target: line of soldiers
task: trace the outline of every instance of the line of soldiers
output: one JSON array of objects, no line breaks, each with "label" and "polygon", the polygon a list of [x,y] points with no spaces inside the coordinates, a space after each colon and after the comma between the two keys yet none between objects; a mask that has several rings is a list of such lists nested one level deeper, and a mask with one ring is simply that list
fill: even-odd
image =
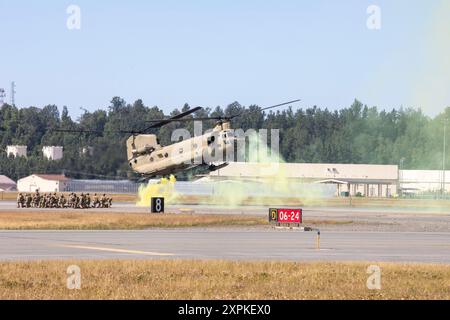
[{"label": "line of soldiers", "polygon": [[100,197],[95,193],[92,200],[89,193],[83,193],[79,196],[75,193],[70,193],[67,198],[63,194],[57,195],[56,193],[40,194],[38,189],[33,195],[29,193],[25,194],[19,193],[17,199],[17,208],[71,208],[78,209],[101,208],[110,208],[112,205],[112,198],[108,197],[104,194]]}]

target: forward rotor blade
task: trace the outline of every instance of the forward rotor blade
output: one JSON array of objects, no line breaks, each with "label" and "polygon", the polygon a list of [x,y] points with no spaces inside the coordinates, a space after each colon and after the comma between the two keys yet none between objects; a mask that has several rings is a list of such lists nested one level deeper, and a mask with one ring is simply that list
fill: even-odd
[{"label": "forward rotor blade", "polygon": [[164,120],[162,120],[148,127],[143,130],[143,133],[145,133],[152,129],[161,127],[177,119],[179,119],[191,114],[202,109],[202,107],[196,107],[187,111],[174,116],[168,119]]},{"label": "forward rotor blade", "polygon": [[198,121],[217,120],[222,120],[227,118],[225,117],[202,117],[198,118],[190,118],[172,119],[162,119],[148,120],[144,122],[152,123],[156,123],[164,121],[177,122],[187,122]]},{"label": "forward rotor blade", "polygon": [[96,130],[79,130],[61,129],[52,129],[49,131],[68,133],[84,133],[95,134],[114,133],[133,134],[139,134],[140,132],[133,131],[119,130],[98,131]]}]

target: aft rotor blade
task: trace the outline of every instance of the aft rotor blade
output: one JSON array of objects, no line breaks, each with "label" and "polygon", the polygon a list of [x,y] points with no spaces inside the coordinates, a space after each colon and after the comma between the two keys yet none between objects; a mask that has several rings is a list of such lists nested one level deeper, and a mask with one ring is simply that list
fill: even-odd
[{"label": "aft rotor blade", "polygon": [[[264,108],[263,108],[259,111],[263,111],[275,108],[282,106],[283,106],[294,103],[301,101],[301,99],[296,99],[298,100],[295,100],[283,103],[268,107]],[[231,116],[229,117],[226,118],[228,119],[232,119],[237,117],[241,115],[242,115],[243,111],[239,113]]]},{"label": "aft rotor blade", "polygon": [[283,106],[294,103],[302,101],[300,100],[302,99],[299,99],[295,100],[283,103],[268,107],[261,109],[261,111],[263,111],[275,108],[282,106]]}]

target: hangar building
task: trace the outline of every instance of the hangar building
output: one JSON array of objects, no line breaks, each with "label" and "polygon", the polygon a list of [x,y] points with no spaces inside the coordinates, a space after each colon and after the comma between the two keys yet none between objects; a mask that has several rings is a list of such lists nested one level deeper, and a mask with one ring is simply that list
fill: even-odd
[{"label": "hangar building", "polygon": [[9,191],[15,191],[16,189],[16,183],[5,175],[0,175],[0,192]]},{"label": "hangar building", "polygon": [[19,192],[35,192],[37,189],[41,192],[62,192],[67,191],[70,179],[64,175],[46,174],[34,174],[27,177],[20,179],[17,184],[17,188]]},{"label": "hangar building", "polygon": [[216,180],[221,180],[244,179],[250,180],[271,179],[288,179],[298,182],[336,185],[337,195],[348,195],[355,196],[359,194],[363,196],[372,197],[390,197],[398,194],[399,169],[397,165],[343,164],[323,164],[301,163],[271,163],[267,164],[235,162],[219,170],[210,173],[210,178]]},{"label": "hangar building", "polygon": [[450,192],[450,171],[445,171],[445,178],[443,170],[401,170],[400,173],[399,181],[401,188],[405,194],[415,194],[423,192],[440,192],[445,181],[445,186],[446,192]]}]

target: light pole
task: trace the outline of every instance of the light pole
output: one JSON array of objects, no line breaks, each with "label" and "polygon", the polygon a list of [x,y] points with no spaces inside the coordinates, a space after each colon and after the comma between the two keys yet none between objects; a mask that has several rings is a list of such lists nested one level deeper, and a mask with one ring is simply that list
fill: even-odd
[{"label": "light pole", "polygon": [[446,165],[445,167],[446,161],[446,129],[448,118],[444,119],[444,127],[443,146],[443,161],[442,166],[443,164],[442,181],[442,195],[443,199],[445,197],[446,187]]},{"label": "light pole", "polygon": [[403,170],[405,158],[403,156],[400,160],[399,178],[399,189],[400,195],[402,198],[403,194]]}]

